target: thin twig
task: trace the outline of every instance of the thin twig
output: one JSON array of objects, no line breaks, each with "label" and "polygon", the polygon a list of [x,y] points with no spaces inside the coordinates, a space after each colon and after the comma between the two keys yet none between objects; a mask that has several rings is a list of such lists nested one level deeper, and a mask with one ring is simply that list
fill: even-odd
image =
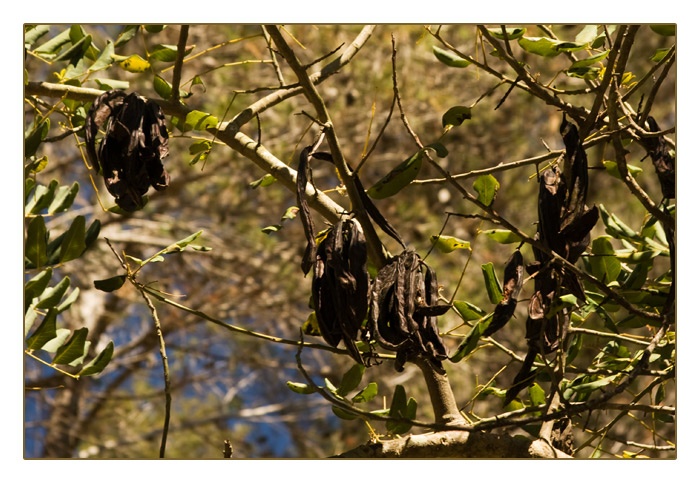
[{"label": "thin twig", "polygon": [[274,69],[279,82],[280,86],[284,86],[285,82],[284,77],[274,51],[269,34],[266,29],[264,25],[260,25],[261,29],[266,42],[267,46]]},{"label": "thin twig", "polygon": [[165,458],[165,454],[170,420],[170,412],[172,397],[170,387],[170,375],[165,343],[162,327],[156,309],[151,300],[146,293],[145,287],[134,279],[129,279],[137,289],[145,300],[153,318],[160,346],[160,351],[163,367],[165,402],[165,413],[159,455],[160,458]]}]

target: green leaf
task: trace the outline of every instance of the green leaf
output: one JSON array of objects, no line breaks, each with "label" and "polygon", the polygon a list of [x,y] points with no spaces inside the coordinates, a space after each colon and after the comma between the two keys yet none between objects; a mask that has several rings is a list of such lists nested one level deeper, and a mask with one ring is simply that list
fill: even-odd
[{"label": "green leaf", "polygon": [[421,168],[423,158],[422,151],[419,151],[394,168],[385,176],[367,190],[367,194],[373,198],[378,199],[383,199],[394,195],[411,183],[417,176]]},{"label": "green leaf", "polygon": [[45,309],[54,308],[60,301],[70,286],[70,280],[68,276],[65,276],[58,284],[53,287],[45,289],[40,296],[36,308]]},{"label": "green leaf", "polygon": [[64,299],[61,302],[56,308],[57,312],[60,313],[67,309],[76,301],[80,291],[79,287],[75,287],[71,293]]},{"label": "green leaf", "polygon": [[25,165],[24,174],[25,178],[40,172],[46,168],[48,164],[48,160],[47,156],[42,156],[41,158],[30,160],[30,162]]},{"label": "green leaf", "polygon": [[48,186],[41,185],[37,185],[32,196],[31,196],[29,201],[25,206],[25,216],[32,214],[38,214],[50,205],[53,201],[56,194],[56,190],[58,186],[58,180],[55,179],[50,182]]},{"label": "green leaf", "polygon": [[[621,177],[617,167],[617,163],[613,161],[603,160],[603,164],[607,173],[616,178],[621,180]],[[631,176],[635,178],[643,171],[643,168],[627,164],[627,168]]]},{"label": "green leaf", "polygon": [[586,25],[577,35],[575,38],[575,42],[583,44],[588,44],[594,41],[597,37],[597,32],[598,28],[597,25]]},{"label": "green leaf", "polygon": [[582,347],[583,343],[583,337],[579,334],[574,334],[571,342],[567,352],[566,361],[566,365],[571,364],[575,359]]},{"label": "green leaf", "polygon": [[492,229],[481,232],[488,237],[499,243],[504,244],[508,244],[517,243],[521,242],[521,238],[516,234],[508,230]]},{"label": "green leaf", "polygon": [[617,376],[613,375],[590,382],[580,384],[570,387],[570,390],[577,393],[589,393],[597,389],[604,387],[614,381]]},{"label": "green leaf", "polygon": [[537,406],[545,404],[546,400],[545,391],[535,382],[528,387],[528,392],[532,405],[533,406]]},{"label": "green leaf", "polygon": [[40,348],[47,352],[51,353],[55,353],[66,341],[71,335],[71,330],[63,328],[56,329],[56,337],[49,341]]},{"label": "green leaf", "polygon": [[457,249],[464,249],[471,250],[470,242],[455,237],[451,237],[443,235],[438,236],[433,234],[430,238],[431,242],[443,253],[449,253]]},{"label": "green leaf", "polygon": [[74,219],[69,229],[66,233],[62,241],[60,248],[60,262],[63,263],[80,257],[86,248],[85,241],[85,217],[81,215]]},{"label": "green leaf", "polygon": [[526,51],[538,55],[548,57],[553,57],[558,55],[562,52],[555,48],[559,41],[544,37],[522,37],[518,39],[518,44]]},{"label": "green leaf", "polygon": [[572,69],[591,66],[592,65],[603,60],[608,56],[610,51],[607,50],[601,53],[593,55],[585,59],[578,60],[572,63],[570,69]]},{"label": "green leaf", "polygon": [[85,239],[85,244],[88,249],[95,241],[99,235],[101,228],[101,223],[99,219],[95,219],[91,224],[89,228],[87,229]]},{"label": "green leaf", "polygon": [[25,48],[28,49],[40,38],[50,31],[50,25],[35,25],[25,32],[24,36],[24,40]]},{"label": "green leaf", "polygon": [[188,113],[184,121],[184,123],[180,118],[175,126],[183,132],[186,132],[192,130],[205,130],[211,127],[215,127],[219,122],[217,118],[207,113],[201,111],[193,110]]},{"label": "green leaf", "polygon": [[135,36],[139,29],[139,25],[127,25],[117,38],[115,42],[115,47],[120,47],[128,42]]},{"label": "green leaf", "polygon": [[114,45],[111,41],[107,41],[107,44],[97,59],[90,67],[88,70],[90,72],[94,72],[98,71],[103,70],[111,66],[113,62],[114,49]]},{"label": "green leaf", "polygon": [[162,98],[166,100],[170,99],[172,95],[172,88],[171,84],[164,79],[158,75],[155,75],[153,82],[154,89],[158,95]]},{"label": "green leaf", "polygon": [[117,290],[122,287],[126,279],[126,275],[118,275],[107,279],[99,280],[95,280],[93,283],[95,288],[101,291],[107,292],[111,292]]},{"label": "green leaf", "polygon": [[52,201],[47,208],[48,214],[53,214],[65,211],[72,206],[79,190],[79,182],[75,182],[70,186],[61,186],[58,188]]},{"label": "green leaf", "polygon": [[405,389],[402,384],[398,384],[395,388],[392,400],[390,407],[389,416],[397,418],[405,417],[404,414],[407,402],[407,398],[406,394]]},{"label": "green leaf", "polygon": [[451,67],[460,68],[465,68],[472,63],[468,60],[463,58],[451,51],[445,50],[436,46],[433,47],[433,52],[436,58],[442,63]]},{"label": "green leaf", "polygon": [[203,230],[201,230],[175,243],[175,245],[181,249],[183,249],[186,247],[199,237],[203,232]]},{"label": "green leaf", "polygon": [[442,127],[453,126],[458,126],[462,124],[465,120],[471,119],[471,108],[464,106],[454,106],[449,109],[442,117]]},{"label": "green leaf", "polygon": [[26,341],[27,349],[32,350],[39,350],[48,342],[56,337],[56,323],[57,311],[52,308],[48,312],[39,326]]},{"label": "green leaf", "polygon": [[34,52],[47,59],[51,59],[54,58],[56,53],[66,44],[71,42],[70,35],[70,28],[66,29],[45,43],[34,49]]},{"label": "green leaf", "polygon": [[486,206],[490,206],[494,199],[500,186],[496,178],[489,174],[479,176],[473,184],[473,187],[478,194],[477,200]]},{"label": "green leaf", "polygon": [[24,154],[25,158],[29,158],[35,154],[40,144],[48,133],[50,127],[50,123],[49,119],[45,119],[39,124],[34,127],[31,132],[25,135]]},{"label": "green leaf", "polygon": [[332,393],[336,395],[337,395],[337,389],[333,384],[328,378],[324,378],[324,382],[327,389]]},{"label": "green leaf", "polygon": [[267,174],[257,180],[252,182],[249,184],[250,188],[255,189],[259,187],[266,187],[272,184],[278,180],[275,177],[269,174]]},{"label": "green leaf", "polygon": [[453,306],[458,310],[459,314],[464,321],[476,320],[480,319],[486,315],[486,311],[475,305],[469,302],[465,301],[454,301]]},{"label": "green leaf", "polygon": [[490,315],[479,322],[475,324],[461,342],[456,351],[450,358],[451,362],[456,363],[465,358],[475,350],[483,333],[492,321],[493,315]]},{"label": "green leaf", "polygon": [[608,234],[617,239],[630,239],[635,241],[639,239],[639,234],[632,229],[623,222],[615,215],[607,210],[603,204],[599,204],[599,212],[606,228],[605,230]]},{"label": "green leaf", "polygon": [[79,41],[56,57],[52,60],[55,62],[67,60],[74,64],[81,58],[85,55],[92,42],[92,38],[89,34]]},{"label": "green leaf", "polygon": [[147,32],[152,33],[158,33],[165,29],[167,25],[144,25],[144,28]]},{"label": "green leaf", "polygon": [[615,253],[608,236],[601,236],[592,241],[591,249],[592,255],[589,259],[593,275],[600,281],[607,284],[616,280],[621,270],[621,262],[615,257]]},{"label": "green leaf", "polygon": [[586,47],[586,43],[574,42],[570,42],[562,41],[545,37],[521,37],[518,41],[519,45],[526,51],[538,55],[546,57],[554,57],[564,51],[569,51],[569,52],[581,50]]},{"label": "green leaf", "polygon": [[487,292],[490,300],[492,304],[498,304],[503,298],[503,293],[501,285],[495,273],[493,263],[489,261],[489,263],[481,265],[482,272]]},{"label": "green leaf", "polygon": [[651,30],[660,35],[665,36],[676,36],[676,29],[674,24],[664,24],[662,25],[650,25]]},{"label": "green leaf", "polygon": [[505,28],[506,35],[503,34],[503,29],[499,28],[492,28],[487,30],[495,37],[500,40],[505,40],[506,36],[510,40],[514,40],[519,38],[523,36],[527,29],[521,27],[519,28]]},{"label": "green leaf", "polygon": [[40,267],[46,264],[47,260],[47,231],[43,217],[37,216],[30,221],[27,230],[27,237],[25,247],[25,257],[31,265],[36,268]]},{"label": "green leaf", "polygon": [[98,86],[99,89],[105,91],[115,89],[128,90],[130,85],[129,81],[103,78],[93,79]]},{"label": "green leaf", "polygon": [[24,289],[25,305],[25,312],[29,305],[34,298],[39,296],[45,290],[49,283],[53,274],[53,268],[47,268],[36,275],[27,282]]},{"label": "green leaf", "polygon": [[52,361],[53,364],[65,364],[76,365],[82,362],[88,351],[90,343],[86,341],[88,329],[84,327],[73,332],[73,335],[68,342],[62,346],[56,351],[56,355]]},{"label": "green leaf", "polygon": [[352,397],[352,401],[358,403],[363,403],[368,402],[376,396],[378,392],[378,388],[377,383],[371,382],[362,390]]},{"label": "green leaf", "polygon": [[340,408],[335,406],[331,406],[332,412],[337,416],[342,419],[347,420],[353,420],[358,418],[359,416],[353,413],[344,410]]},{"label": "green leaf", "polygon": [[573,77],[588,80],[593,80],[598,79],[601,75],[603,71],[600,67],[572,67],[565,71],[566,76]]},{"label": "green leaf", "polygon": [[294,392],[300,394],[312,394],[317,391],[313,387],[306,384],[289,381],[286,382],[288,388]]},{"label": "green leaf", "polygon": [[365,366],[360,364],[355,364],[344,374],[340,384],[337,391],[337,394],[344,397],[357,387],[361,381],[365,370]]},{"label": "green leaf", "polygon": [[669,48],[661,48],[657,49],[655,53],[650,59],[651,61],[655,62],[659,62],[667,55],[670,50],[670,46]]},{"label": "green leaf", "polygon": [[87,376],[96,375],[102,372],[112,358],[114,350],[114,344],[111,340],[106,347],[100,353],[100,354],[82,368],[78,375],[81,376]]},{"label": "green leaf", "polygon": [[[394,418],[415,419],[417,411],[417,401],[411,397],[407,402],[405,388],[400,384],[396,386],[389,412],[389,416]],[[400,423],[391,421],[387,421],[386,426],[389,433],[396,434],[402,434],[408,431],[413,426],[409,423]]]},{"label": "green leaf", "polygon": [[[158,61],[165,62],[174,62],[177,57],[177,50],[178,50],[176,45],[158,44],[153,49],[150,54],[150,58]],[[192,52],[194,45],[185,47],[184,54],[186,56]]]}]

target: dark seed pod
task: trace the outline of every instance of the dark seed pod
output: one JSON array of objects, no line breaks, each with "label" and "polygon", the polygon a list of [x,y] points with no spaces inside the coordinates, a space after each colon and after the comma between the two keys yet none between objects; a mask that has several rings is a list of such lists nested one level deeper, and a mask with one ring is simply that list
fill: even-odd
[{"label": "dark seed pod", "polygon": [[352,219],[347,219],[339,222],[331,228],[317,248],[312,285],[312,295],[316,316],[322,335],[327,342],[335,348],[342,339],[350,354],[358,363],[367,364],[356,346],[362,324],[367,314],[368,307],[369,276],[366,266],[367,258],[366,241],[357,221]]},{"label": "dark seed pod", "polygon": [[397,352],[396,367],[401,372],[406,361],[419,354],[424,355],[441,371],[440,361],[447,359],[447,350],[440,338],[435,316],[443,314],[450,307],[437,305],[438,298],[437,283],[434,271],[422,262],[414,250],[407,249],[379,270],[372,289],[369,317],[368,318],[370,333],[383,348]]},{"label": "dark seed pod", "polygon": [[[640,139],[640,143],[644,146],[648,153],[651,157],[661,186],[663,196],[670,199],[676,197],[675,176],[675,156],[669,148],[662,135],[654,137],[644,137]],[[657,132],[661,130],[654,118],[648,115],[647,122],[650,131]]]},{"label": "dark seed pod", "polygon": [[[583,253],[590,242],[590,232],[597,222],[599,215],[597,207],[587,208],[585,204],[588,190],[588,162],[577,128],[564,117],[560,129],[565,146],[565,153],[562,174],[555,168],[546,169],[541,178],[538,202],[538,231],[535,237],[551,250],[574,264]],[[586,300],[582,284],[575,274],[565,269],[556,267],[545,253],[534,248],[536,262],[528,266],[528,273],[534,275],[535,291],[530,300],[526,325],[526,338],[528,342],[528,354],[505,399],[506,404],[516,397],[518,392],[530,384],[536,373],[531,367],[537,354],[546,355],[558,349],[565,339],[570,315],[567,308],[556,314],[550,314],[550,309],[556,296],[569,292],[582,300]],[[508,314],[509,308],[496,309],[492,325]]]},{"label": "dark seed pod", "polygon": [[[158,104],[140,97],[134,93],[128,94],[119,90],[111,90],[96,98],[87,115],[85,126],[86,148],[90,162],[101,170],[108,190],[115,198],[117,205],[126,211],[136,211],[144,206],[142,197],[152,185],[157,191],[167,188],[170,177],[162,165],[162,159],[168,155],[168,134],[164,116]],[[106,123],[105,134],[96,152],[95,139],[98,129]]]}]

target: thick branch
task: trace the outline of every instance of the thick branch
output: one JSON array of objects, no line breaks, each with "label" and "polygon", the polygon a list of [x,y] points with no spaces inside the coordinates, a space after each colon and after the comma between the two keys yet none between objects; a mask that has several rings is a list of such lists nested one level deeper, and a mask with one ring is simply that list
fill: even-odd
[{"label": "thick branch", "polygon": [[328,144],[335,164],[349,196],[356,217],[362,227],[367,243],[368,255],[377,267],[383,266],[387,258],[383,246],[376,233],[367,213],[364,209],[362,201],[352,177],[352,171],[347,164],[344,157],[328,111],[322,98],[306,70],[284,38],[277,27],[272,24],[265,27],[281,54],[295,73],[303,89],[304,94],[314,108],[319,119],[325,126]]},{"label": "thick branch", "polygon": [[512,436],[477,432],[451,431],[445,431],[418,435],[409,435],[400,439],[368,443],[336,456],[340,458],[517,458],[570,458],[570,456],[554,448],[539,439],[533,442],[526,439]]}]

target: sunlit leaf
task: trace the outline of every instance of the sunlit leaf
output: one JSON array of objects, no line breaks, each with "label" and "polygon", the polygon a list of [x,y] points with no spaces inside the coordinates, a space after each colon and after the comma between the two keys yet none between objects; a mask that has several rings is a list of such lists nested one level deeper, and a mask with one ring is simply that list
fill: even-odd
[{"label": "sunlit leaf", "polygon": [[[176,45],[158,44],[153,49],[150,54],[150,58],[163,62],[174,62],[177,57],[177,50],[178,50]],[[195,45],[191,45],[186,47],[184,51],[184,55],[187,56],[193,49]]]},{"label": "sunlit leaf", "polygon": [[503,28],[491,28],[487,30],[496,38],[500,40],[505,40],[507,35],[508,40],[512,40],[517,39],[523,36],[527,29],[520,27],[514,28],[505,28],[506,35],[503,34]]},{"label": "sunlit leaf", "polygon": [[593,42],[597,37],[597,32],[598,28],[597,25],[587,25],[575,36],[575,42],[579,43],[586,44]]},{"label": "sunlit leaf", "polygon": [[376,382],[371,382],[362,390],[352,397],[352,401],[357,403],[361,403],[368,402],[377,396],[378,391],[378,387]]},{"label": "sunlit leaf", "polygon": [[48,342],[56,337],[56,321],[57,313],[55,309],[50,309],[39,326],[26,341],[27,349],[32,350],[39,350]]},{"label": "sunlit leaf", "polygon": [[66,275],[60,282],[53,287],[45,289],[39,297],[39,301],[35,308],[44,309],[54,308],[60,301],[70,286],[70,279]]},{"label": "sunlit leaf", "polygon": [[442,118],[442,127],[453,126],[458,126],[462,124],[465,120],[471,119],[471,108],[464,106],[454,106],[445,113]]},{"label": "sunlit leaf", "polygon": [[129,72],[134,73],[141,73],[147,71],[150,67],[150,63],[137,54],[133,54],[126,59],[119,62],[119,66],[123,69]]},{"label": "sunlit leaf", "polygon": [[503,298],[503,293],[501,285],[495,273],[493,263],[489,261],[489,263],[481,265],[482,272],[487,292],[491,303],[496,304],[500,302]]},{"label": "sunlit leaf", "polygon": [[433,234],[430,238],[431,242],[443,253],[449,253],[457,249],[466,249],[470,250],[470,242],[455,237],[451,237],[443,235],[438,236]]},{"label": "sunlit leaf", "polygon": [[442,63],[451,67],[464,68],[471,64],[470,61],[459,56],[451,51],[445,50],[436,46],[433,47],[433,52],[436,58]]},{"label": "sunlit leaf", "polygon": [[486,206],[490,206],[496,196],[497,192],[500,187],[500,185],[496,178],[489,174],[485,175],[482,175],[477,178],[473,184],[473,188],[478,194],[477,200]]},{"label": "sunlit leaf", "polygon": [[477,320],[482,318],[487,313],[483,309],[469,302],[465,301],[454,301],[453,304],[457,310],[464,321]]},{"label": "sunlit leaf", "polygon": [[286,382],[288,388],[294,392],[301,394],[312,394],[316,391],[314,388],[306,384],[289,381]]},{"label": "sunlit leaf", "polygon": [[492,229],[481,232],[488,237],[494,240],[499,243],[504,244],[518,243],[521,242],[521,238],[516,234],[509,230]]}]

